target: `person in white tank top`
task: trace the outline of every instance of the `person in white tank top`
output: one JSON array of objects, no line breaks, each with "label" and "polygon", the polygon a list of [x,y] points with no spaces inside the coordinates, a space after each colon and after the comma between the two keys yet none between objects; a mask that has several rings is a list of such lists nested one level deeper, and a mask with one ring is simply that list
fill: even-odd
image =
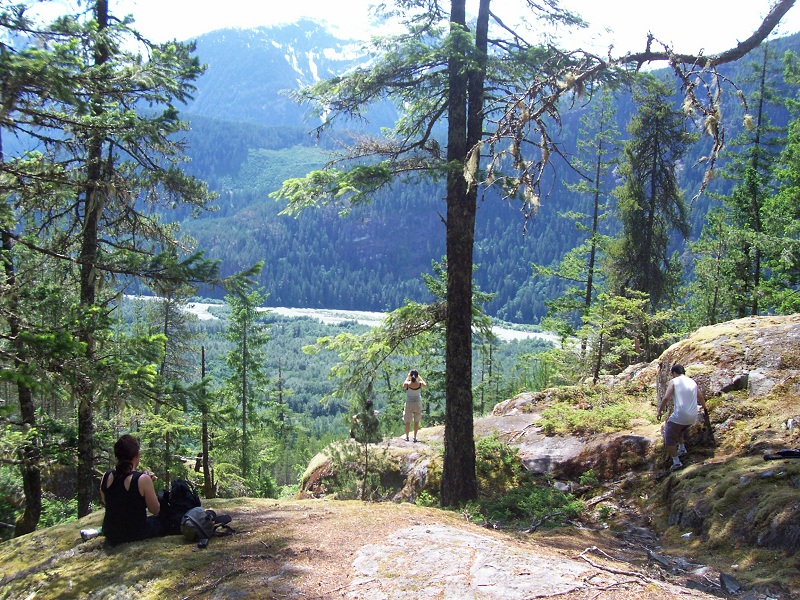
[{"label": "person in white tank top", "polygon": [[698,406],[706,409],[705,399],[702,392],[694,380],[686,376],[684,366],[677,364],[671,368],[672,378],[662,399],[658,406],[657,417],[659,421],[668,403],[672,400],[673,410],[663,428],[664,443],[673,462],[671,469],[675,470],[683,467],[679,457],[688,453],[685,446],[685,432],[696,422],[698,414]]}]

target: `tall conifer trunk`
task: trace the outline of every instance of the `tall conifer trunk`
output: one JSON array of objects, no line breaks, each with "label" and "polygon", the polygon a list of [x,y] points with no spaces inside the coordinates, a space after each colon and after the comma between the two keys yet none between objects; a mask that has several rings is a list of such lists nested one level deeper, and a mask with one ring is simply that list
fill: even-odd
[{"label": "tall conifer trunk", "polygon": [[[35,531],[42,513],[42,479],[39,464],[39,449],[35,437],[22,446],[18,451],[23,492],[25,496],[25,509],[14,525],[14,535],[18,536]],[[13,242],[9,233],[4,230],[2,234],[3,256],[3,266],[5,271],[6,297],[8,304],[8,331],[14,353],[14,369],[19,372],[27,367],[27,349],[21,337],[20,308],[17,298],[17,280],[13,259]],[[27,432],[36,431],[36,408],[33,404],[33,396],[30,386],[25,383],[24,378],[20,377],[17,380],[17,397],[22,425]],[[0,137],[0,163],[5,160],[3,153],[3,141]]]},{"label": "tall conifer trunk", "polygon": [[[25,509],[15,524],[15,537],[36,531],[41,514],[42,506],[42,494],[39,449],[35,438],[24,445],[18,450],[25,502]],[[27,349],[21,338],[20,308],[16,290],[17,281],[13,258],[13,242],[9,233],[4,230],[2,234],[2,250],[8,308],[8,315],[7,319],[11,345],[14,356],[14,365],[16,372],[25,369],[27,365]],[[22,425],[28,432],[35,431],[37,426],[32,391],[21,376],[16,386]],[[0,136],[0,164],[4,161],[2,138]]]},{"label": "tall conifer trunk", "polygon": [[[25,443],[18,451],[25,501],[25,510],[15,523],[15,537],[36,531],[41,514],[42,506],[42,494],[39,450],[35,438]],[[12,250],[12,240],[8,233],[2,232],[2,247],[4,258],[5,282],[8,287],[9,316],[8,323],[15,368],[18,372],[27,369],[26,348],[20,337],[21,329],[19,318],[19,308],[16,298],[16,278],[11,256]],[[35,408],[31,389],[20,376],[17,381],[16,389],[20,408],[21,423],[27,432],[35,431],[36,427]]]},{"label": "tall conifer trunk", "polygon": [[[95,267],[98,256],[99,241],[98,237],[99,225],[104,205],[102,178],[102,151],[103,139],[100,134],[94,134],[89,141],[87,161],[87,178],[85,190],[83,225],[80,258],[80,302],[85,315],[95,306],[99,278]],[[78,398],[78,462],[77,485],[78,517],[84,516],[91,511],[91,502],[95,492],[94,463],[94,418],[95,390],[90,372],[95,361],[96,341],[91,322],[83,325],[78,336],[85,346],[87,368],[78,378],[77,388]],[[95,16],[100,36],[108,26],[108,0],[97,0],[95,4]],[[95,66],[101,66],[108,61],[109,53],[105,43],[97,41],[94,52]],[[92,107],[93,116],[98,117],[102,114],[102,101],[96,97]]]},{"label": "tall conifer trunk", "polygon": [[203,470],[203,494],[206,499],[216,498],[216,487],[213,482],[210,466],[210,459],[209,455],[210,449],[208,423],[209,417],[208,402],[206,390],[206,370],[205,347],[201,346],[201,376],[202,386],[201,417],[202,470]]},{"label": "tall conifer trunk", "polygon": [[[480,0],[475,48],[456,48],[450,57],[448,67],[448,139],[447,156],[450,169],[447,180],[447,218],[446,237],[447,259],[446,376],[446,404],[444,457],[440,499],[443,506],[452,506],[477,497],[477,481],[475,467],[475,447],[473,433],[472,358],[472,276],[475,218],[477,207],[477,190],[468,186],[463,173],[467,152],[481,140],[483,121],[483,93],[490,0]],[[465,0],[452,0],[451,5],[451,28],[465,28]],[[467,73],[465,66],[467,57],[477,66]]]}]

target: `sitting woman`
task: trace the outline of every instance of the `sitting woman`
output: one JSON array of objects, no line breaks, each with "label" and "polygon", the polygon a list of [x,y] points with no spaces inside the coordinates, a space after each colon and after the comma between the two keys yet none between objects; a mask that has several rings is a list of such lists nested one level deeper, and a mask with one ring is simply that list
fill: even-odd
[{"label": "sitting woman", "polygon": [[[162,528],[157,515],[160,510],[160,505],[152,482],[156,477],[150,473],[142,473],[135,471],[140,459],[140,445],[137,439],[131,435],[125,434],[115,443],[114,452],[117,462],[115,470],[106,472],[102,478],[100,492],[102,500],[106,507],[102,530],[110,545],[162,536]],[[154,516],[147,517],[147,508]]]}]

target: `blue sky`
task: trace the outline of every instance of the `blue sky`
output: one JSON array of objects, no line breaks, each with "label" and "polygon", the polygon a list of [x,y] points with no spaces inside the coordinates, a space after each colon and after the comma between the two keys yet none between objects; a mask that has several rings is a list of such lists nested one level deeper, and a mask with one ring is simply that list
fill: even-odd
[{"label": "blue sky", "polygon": [[[620,51],[643,49],[647,31],[652,31],[657,38],[672,43],[681,51],[694,52],[702,48],[707,53],[716,52],[733,46],[750,35],[768,11],[773,0],[561,0],[561,5],[578,13],[593,26],[589,31],[570,36],[568,45],[572,48],[593,44],[596,51],[603,51],[611,43]],[[290,23],[305,16],[324,21],[338,29],[339,33],[356,38],[369,30],[368,8],[376,0],[228,0],[222,3],[217,0],[110,0],[112,12],[134,14],[136,27],[146,36],[158,42],[174,39],[185,40],[216,29],[231,27],[245,28]],[[519,0],[495,0],[491,8],[508,23],[513,23],[521,13]],[[800,31],[800,7],[794,7],[789,12],[778,33],[784,35]],[[75,0],[55,0],[53,4],[70,6]],[[468,0],[468,8],[477,2]]]}]

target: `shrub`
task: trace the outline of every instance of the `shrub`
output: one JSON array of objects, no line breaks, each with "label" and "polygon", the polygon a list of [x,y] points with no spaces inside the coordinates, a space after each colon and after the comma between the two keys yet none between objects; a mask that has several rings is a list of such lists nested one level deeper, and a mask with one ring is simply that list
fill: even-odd
[{"label": "shrub", "polygon": [[476,474],[480,491],[483,496],[501,494],[518,486],[522,472],[521,462],[516,449],[501,441],[495,434],[479,440],[476,445]]},{"label": "shrub", "polygon": [[561,492],[551,487],[537,484],[532,478],[519,487],[499,497],[480,501],[482,512],[488,521],[498,521],[517,526],[538,526],[545,523],[556,524],[578,517],[585,509],[584,503],[576,499],[570,494]]},{"label": "shrub", "polygon": [[550,487],[546,480],[538,479],[524,472],[516,449],[510,446],[494,435],[479,440],[476,446],[476,469],[481,493],[479,500],[466,504],[464,514],[472,521],[489,521],[524,527],[538,526],[545,522],[556,524],[577,517],[585,508],[584,504],[572,496]]},{"label": "shrub", "polygon": [[419,494],[416,499],[416,504],[420,506],[433,507],[439,506],[439,499],[434,497],[426,490],[422,490]]},{"label": "shrub", "polygon": [[594,469],[589,469],[580,476],[578,480],[580,485],[585,486],[595,486],[599,485],[599,481],[597,473]]},{"label": "shrub", "polygon": [[49,493],[44,493],[42,497],[42,511],[38,527],[45,528],[60,524],[77,520],[77,498],[72,498],[68,499],[58,497]]},{"label": "shrub", "polygon": [[631,420],[635,418],[639,412],[632,404],[624,399],[601,399],[596,397],[583,404],[575,404],[559,401],[553,403],[551,407],[542,411],[542,428],[547,435],[564,434],[583,435],[618,431],[629,427]]}]

